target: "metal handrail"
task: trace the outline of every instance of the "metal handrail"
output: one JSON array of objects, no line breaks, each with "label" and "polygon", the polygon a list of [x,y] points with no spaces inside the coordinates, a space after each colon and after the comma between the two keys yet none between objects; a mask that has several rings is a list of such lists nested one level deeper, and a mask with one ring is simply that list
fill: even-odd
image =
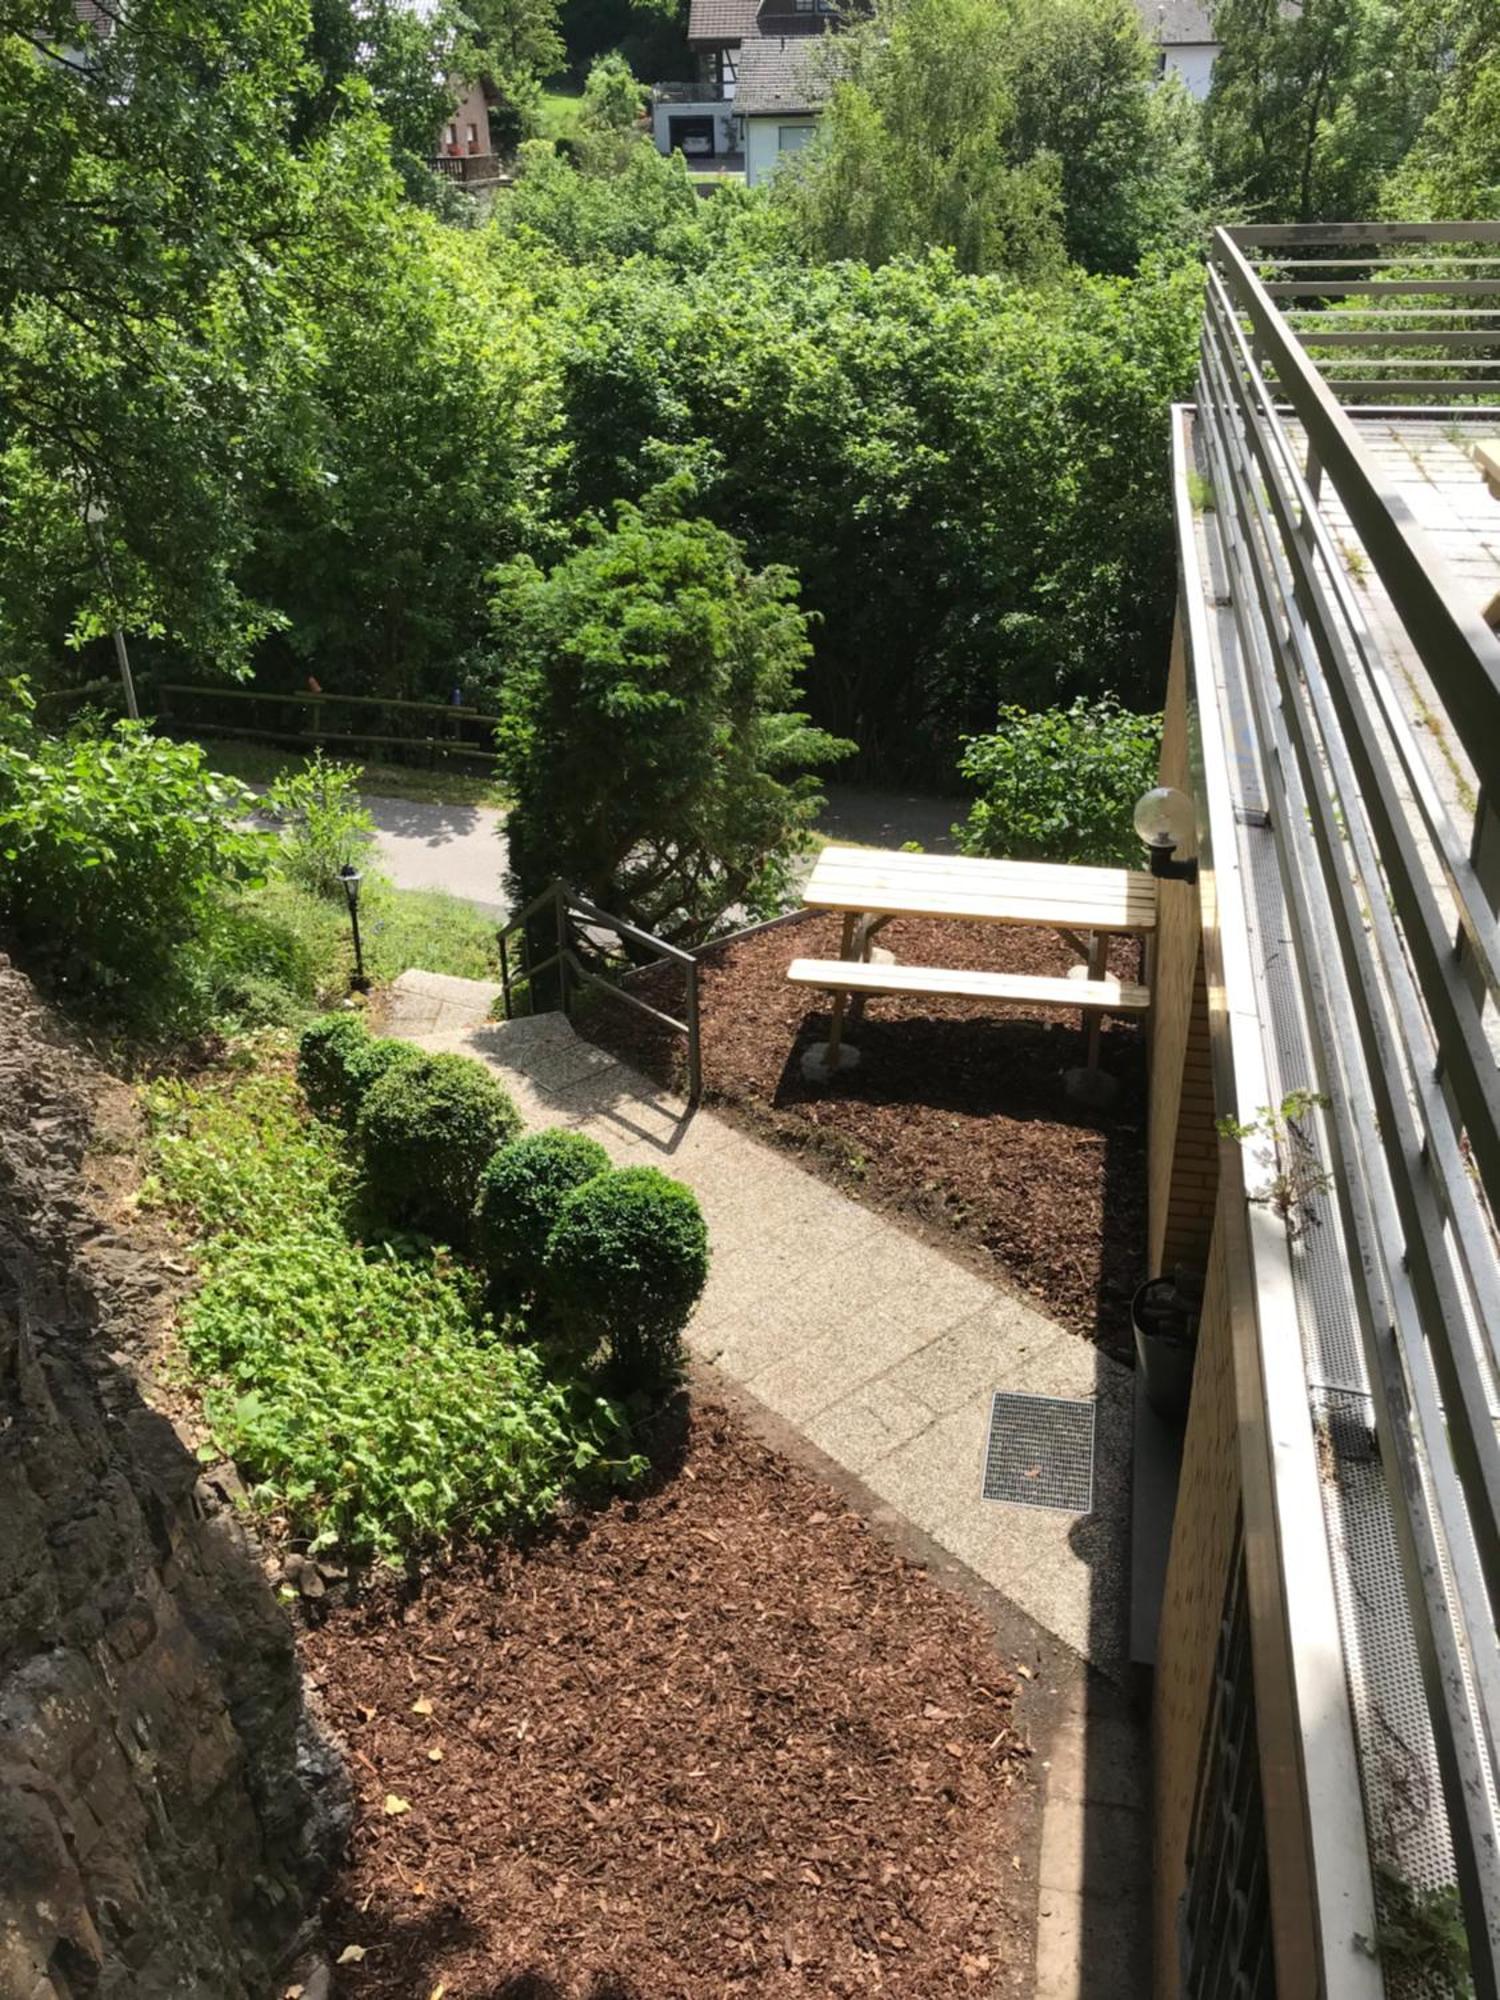
[{"label": "metal handrail", "polygon": [[[649,1018],[687,1036],[689,1101],[698,1104],[702,1094],[701,1031],[698,960],[694,954],[604,910],[556,878],[507,921],[498,934],[504,1014],[507,1020],[515,1018],[508,945],[512,936],[520,939],[523,975],[528,987],[545,972],[558,968],[562,1011],[569,1015],[570,975],[578,985],[603,992]],[[572,926],[578,922],[612,930],[666,962],[682,966],[685,978],[685,1018],[678,1019],[588,967],[572,944]],[[530,958],[530,924],[549,907],[553,910],[557,948],[536,964]]]},{"label": "metal handrail", "polygon": [[[1299,234],[1269,226],[1216,234],[1209,284],[1197,413],[1216,521],[1260,753],[1283,798],[1269,817],[1319,1062],[1332,1099],[1327,1120],[1355,1308],[1470,1937],[1477,1992],[1500,1993],[1500,1825],[1492,1783],[1500,1736],[1500,1453],[1493,1416],[1500,1370],[1500,1272],[1493,1227],[1500,1200],[1500,1088],[1481,1017],[1486,997],[1500,998],[1500,943],[1489,851],[1500,772],[1500,643],[1449,583],[1442,564],[1301,346],[1318,341],[1317,327],[1289,327],[1244,252],[1258,243],[1367,241],[1366,226],[1309,225]],[[1466,844],[1437,797],[1319,503],[1329,480],[1481,780],[1474,839]],[[1413,809],[1440,863],[1459,926],[1458,952],[1414,840]],[[1378,242],[1500,240],[1500,225],[1449,224],[1440,235],[1383,226]],[[1287,424],[1300,423],[1306,464]]]}]

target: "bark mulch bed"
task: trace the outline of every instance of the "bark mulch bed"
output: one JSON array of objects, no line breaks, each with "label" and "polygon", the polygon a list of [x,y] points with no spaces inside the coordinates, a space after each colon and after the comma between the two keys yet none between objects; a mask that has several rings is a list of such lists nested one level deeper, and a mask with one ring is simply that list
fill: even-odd
[{"label": "bark mulch bed", "polygon": [[[803,1050],[829,1033],[828,999],[786,981],[792,958],[838,956],[841,919],[812,914],[717,947],[702,958],[700,996],[706,1097],[766,1136],[796,1147],[850,1192],[939,1229],[950,1243],[969,1247],[1062,1322],[1126,1359],[1131,1351],[1129,1297],[1144,1274],[1146,1202],[1145,1035],[1137,1024],[1110,1020],[1103,1031],[1102,1066],[1121,1086],[1108,1113],[1077,1109],[1064,1098],[1061,1073],[1085,1060],[1079,1015],[1017,1008],[987,1013],[977,1003],[881,998],[849,1037],[861,1050],[862,1064],[830,1085],[809,1085],[800,1074]],[[1051,930],[898,919],[877,939],[905,963],[1061,976],[1077,958]],[[580,1030],[658,1077],[681,1083],[683,1039],[606,998],[579,1017]],[[673,1013],[681,1009],[680,973],[662,966],[636,976],[635,989]],[[1111,971],[1139,978],[1139,945],[1121,939],[1111,948]]]},{"label": "bark mulch bed", "polygon": [[693,1410],[678,1475],[639,1499],[617,1502],[529,1551],[501,1549],[459,1564],[407,1598],[394,1588],[333,1612],[302,1640],[303,1659],[348,1747],[359,1798],[352,1853],[327,1923],[340,1994],[454,2000],[706,2000],[711,1996],[889,1996],[917,2000],[1026,1991],[1032,1974],[1029,1923],[1013,1910],[1034,1799],[1012,1719],[1014,1688],[981,1615],[890,1549],[829,1489],[761,1444],[721,1405]]}]

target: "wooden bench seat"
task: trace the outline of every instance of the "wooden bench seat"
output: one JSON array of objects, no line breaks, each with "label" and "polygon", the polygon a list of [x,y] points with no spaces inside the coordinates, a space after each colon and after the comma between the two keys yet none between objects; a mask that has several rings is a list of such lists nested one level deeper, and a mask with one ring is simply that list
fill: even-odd
[{"label": "wooden bench seat", "polygon": [[846,995],[953,998],[992,1002],[997,1005],[1058,1007],[1113,1014],[1142,1014],[1150,1009],[1150,989],[1109,977],[1085,979],[935,968],[837,959],[829,960],[797,959],[789,967],[788,978],[793,983]]}]

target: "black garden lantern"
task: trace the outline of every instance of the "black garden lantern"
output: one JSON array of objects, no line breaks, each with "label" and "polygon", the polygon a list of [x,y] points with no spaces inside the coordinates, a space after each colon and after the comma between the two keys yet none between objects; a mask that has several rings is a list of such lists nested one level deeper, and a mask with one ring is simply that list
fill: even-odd
[{"label": "black garden lantern", "polygon": [[362,874],[351,863],[344,863],[339,870],[339,879],[344,891],[350,919],[355,960],[355,972],[351,981],[351,990],[363,993],[369,990],[369,982],[364,969],[358,908]]}]

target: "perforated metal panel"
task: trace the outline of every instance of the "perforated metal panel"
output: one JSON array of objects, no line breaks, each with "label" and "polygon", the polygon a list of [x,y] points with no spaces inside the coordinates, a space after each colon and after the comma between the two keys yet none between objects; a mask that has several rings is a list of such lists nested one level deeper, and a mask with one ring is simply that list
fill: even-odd
[{"label": "perforated metal panel", "polygon": [[1275,2000],[1276,1992],[1250,1638],[1242,1548],[1237,1545],[1230,1571],[1216,1654],[1212,1697],[1187,1862],[1186,1888],[1180,1909],[1181,2000]]},{"label": "perforated metal panel", "polygon": [[1084,1514],[1092,1511],[1095,1425],[1094,1402],[997,1391],[993,1397],[983,1487],[985,1500]]}]

